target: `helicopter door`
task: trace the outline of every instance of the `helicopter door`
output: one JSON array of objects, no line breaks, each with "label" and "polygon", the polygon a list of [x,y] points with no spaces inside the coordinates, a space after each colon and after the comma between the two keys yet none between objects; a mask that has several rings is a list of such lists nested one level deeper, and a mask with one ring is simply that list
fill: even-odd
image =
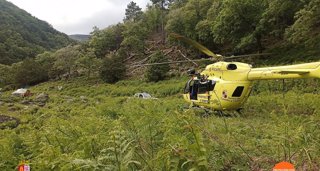
[{"label": "helicopter door", "polygon": [[184,94],[188,94],[189,96],[188,98],[191,100],[197,100],[198,90],[198,80],[196,80],[190,79],[186,84],[184,90]]},{"label": "helicopter door", "polygon": [[197,80],[195,80],[191,82],[190,87],[190,99],[193,100],[197,100],[198,98],[198,90],[199,84]]},{"label": "helicopter door", "polygon": [[215,81],[211,80],[208,80],[204,82],[199,82],[198,87],[198,95],[199,93],[198,97],[200,101],[201,102],[206,103],[210,103],[210,91],[214,91],[213,90],[215,86]]}]

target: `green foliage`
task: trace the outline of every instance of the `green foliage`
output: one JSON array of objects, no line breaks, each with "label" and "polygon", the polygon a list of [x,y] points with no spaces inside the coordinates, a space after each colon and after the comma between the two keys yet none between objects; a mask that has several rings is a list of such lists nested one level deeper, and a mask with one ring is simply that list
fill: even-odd
[{"label": "green foliage", "polygon": [[117,54],[110,54],[110,55],[104,58],[103,61],[102,67],[100,73],[100,75],[101,79],[108,83],[114,83],[124,78],[125,74],[126,68],[123,62],[123,59]]},{"label": "green foliage", "polygon": [[125,15],[126,15],[124,20],[125,22],[128,21],[134,22],[140,19],[143,13],[141,10],[141,9],[135,2],[131,1],[127,6],[126,10],[125,11]]},{"label": "green foliage", "polygon": [[[148,67],[145,74],[145,77],[147,81],[152,82],[150,81],[156,82],[162,80],[164,80],[168,71],[170,70],[170,68],[169,64],[164,64],[162,65],[153,65]],[[164,56],[164,54],[160,51],[158,51],[153,54],[152,55],[150,59],[150,63],[156,63],[167,62],[166,56]]]},{"label": "green foliage", "polygon": [[15,74],[15,83],[21,86],[33,85],[47,80],[48,79],[47,74],[41,64],[37,62],[32,59],[25,59],[16,69],[14,66]]},{"label": "green foliage", "polygon": [[223,2],[223,7],[216,19],[212,28],[213,34],[215,38],[215,41],[224,43],[225,42],[230,42],[237,49],[244,49],[249,46],[256,45],[258,46],[258,49],[261,49],[261,34],[257,28],[257,24],[258,24],[264,9],[264,1],[260,0],[248,0],[250,1],[245,0],[241,1],[233,0],[227,0]]},{"label": "green foliage", "polygon": [[284,34],[286,29],[294,23],[294,16],[297,11],[302,8],[304,4],[302,1],[296,1],[298,2],[289,1],[273,0],[269,2],[268,1],[268,5],[265,10],[260,21],[259,26],[261,30],[262,31],[269,36],[272,36],[280,40],[283,39]]},{"label": "green foliage", "polygon": [[12,68],[12,67],[5,65],[0,64],[0,75],[1,75],[0,79],[0,83],[1,87],[7,85],[11,84],[15,81],[13,80],[14,78],[14,74]]},{"label": "green foliage", "polygon": [[75,45],[77,46],[68,46],[64,48],[60,49],[54,53],[55,59],[54,64],[50,72],[49,71],[50,77],[56,77],[61,78],[62,75],[67,74],[65,75],[68,79],[69,78],[72,76],[73,72],[78,72],[76,71],[77,67],[76,62],[77,60],[80,56],[80,45]]},{"label": "green foliage", "polygon": [[211,32],[212,22],[214,19],[207,17],[208,10],[212,8],[215,10],[218,10],[218,8],[212,6],[217,2],[209,0],[200,0],[202,1],[195,0],[191,0],[186,3],[183,7],[171,10],[168,15],[168,20],[166,25],[166,29],[168,32],[172,32],[181,34],[205,44],[208,48],[214,46],[212,31]]},{"label": "green foliage", "polygon": [[287,35],[290,41],[296,43],[302,42],[303,43],[308,46],[311,46],[316,47],[319,45],[320,33],[319,29],[320,11],[320,1],[318,0],[311,0],[306,6],[298,11],[295,16],[296,20],[292,26],[287,30]]},{"label": "green foliage", "polygon": [[94,49],[90,49],[90,48],[86,50],[88,51],[81,55],[81,56],[76,62],[80,68],[84,69],[87,73],[87,77],[90,78],[91,74],[96,72],[99,71],[100,68],[102,63],[101,59],[98,59],[95,54],[94,51]]},{"label": "green foliage", "polygon": [[[35,61],[39,63],[41,65],[48,77],[53,75],[48,74],[51,73],[53,69],[54,63],[56,60],[56,58],[53,52],[49,52],[47,51],[43,53],[36,56]],[[50,77],[53,78],[55,77]]]},{"label": "green foliage", "polygon": [[149,31],[161,30],[159,29],[161,26],[161,10],[158,8],[152,7],[154,6],[149,6],[147,11],[144,12],[142,19],[143,26],[147,26],[146,27]]},{"label": "green foliage", "polygon": [[126,29],[125,30],[123,33],[124,37],[123,41],[121,42],[121,46],[127,53],[128,54],[143,54],[145,46],[145,41],[147,37],[148,33],[148,29],[145,27],[143,22],[139,22],[135,23],[127,23],[125,26]]},{"label": "green foliage", "polygon": [[[293,55],[303,60],[303,56],[312,56],[320,54],[317,48],[319,40],[318,27],[318,1],[299,1],[295,2],[288,0],[280,0],[236,1],[232,0],[214,1],[201,0],[195,1],[191,0],[186,2],[174,2],[167,15],[166,30],[169,32],[176,32],[198,41],[211,49],[213,49],[217,52],[228,53],[252,53],[265,51],[271,51],[282,55],[276,55],[275,59],[280,58],[285,60],[291,56],[286,54],[290,48],[293,52],[297,47],[306,53],[303,55]],[[291,43],[296,43],[293,47]]]},{"label": "green foliage", "polygon": [[36,18],[32,16],[28,13],[20,9],[11,3],[4,0],[0,0],[0,21],[1,19],[0,28],[0,40],[1,38],[0,47],[0,63],[5,64],[10,64],[21,61],[26,58],[34,57],[38,54],[43,52],[46,50],[58,49],[72,42],[67,35],[60,33],[47,23]]},{"label": "green foliage", "polygon": [[93,31],[89,44],[91,48],[95,49],[95,53],[98,58],[103,58],[109,53],[119,49],[120,47],[120,45],[123,39],[122,33],[124,29],[124,25],[122,24],[116,24],[118,25],[109,26],[108,28],[101,30],[96,29],[96,30]]},{"label": "green foliage", "polygon": [[158,6],[162,9],[164,9],[168,7],[168,5],[169,7],[171,3],[175,1],[176,0],[151,0],[152,3]]}]

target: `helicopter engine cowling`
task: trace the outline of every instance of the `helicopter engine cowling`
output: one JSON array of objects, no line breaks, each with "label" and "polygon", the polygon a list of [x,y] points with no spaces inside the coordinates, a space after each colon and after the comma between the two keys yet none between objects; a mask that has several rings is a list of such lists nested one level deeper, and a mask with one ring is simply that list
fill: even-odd
[{"label": "helicopter engine cowling", "polygon": [[225,80],[230,81],[244,81],[248,80],[247,75],[248,73],[251,69],[251,65],[243,63],[237,62],[218,62],[207,66],[203,72],[201,74],[203,75],[215,77]]}]

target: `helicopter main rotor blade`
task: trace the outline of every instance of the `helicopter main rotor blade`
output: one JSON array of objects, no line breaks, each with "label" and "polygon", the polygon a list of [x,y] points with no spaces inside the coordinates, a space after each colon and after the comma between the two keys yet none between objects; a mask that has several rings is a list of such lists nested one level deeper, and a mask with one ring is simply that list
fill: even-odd
[{"label": "helicopter main rotor blade", "polygon": [[257,53],[259,54],[254,54],[242,55],[232,56],[224,57],[224,59],[231,59],[238,58],[251,57],[260,56],[267,55],[271,55],[271,53]]},{"label": "helicopter main rotor blade", "polygon": [[171,36],[175,38],[183,41],[189,44],[190,45],[194,46],[196,48],[207,55],[212,57],[216,57],[219,55],[214,54],[214,53],[204,46],[195,41],[185,37],[176,33],[170,33],[170,37]]},{"label": "helicopter main rotor blade", "polygon": [[[141,64],[136,64],[129,66],[132,67],[145,66],[162,65],[166,64],[183,63],[193,62],[210,61],[214,61],[214,59],[210,58],[206,59],[202,58],[203,59],[187,60],[174,61],[162,62],[157,63]],[[254,54],[242,55],[234,56],[224,57],[224,59],[232,59],[237,58],[250,57],[266,55],[270,55],[272,53],[263,53],[259,54]]]},{"label": "helicopter main rotor blade", "polygon": [[130,67],[146,66],[160,65],[169,64],[182,63],[193,62],[208,61],[212,61],[212,59],[198,59],[194,60],[183,60],[179,61],[163,62],[155,63],[143,64],[131,65]]}]

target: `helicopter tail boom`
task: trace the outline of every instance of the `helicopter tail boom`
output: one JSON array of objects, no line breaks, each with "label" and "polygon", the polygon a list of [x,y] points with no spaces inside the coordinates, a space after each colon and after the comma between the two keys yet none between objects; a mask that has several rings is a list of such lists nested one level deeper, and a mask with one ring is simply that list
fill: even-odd
[{"label": "helicopter tail boom", "polygon": [[248,80],[260,80],[279,79],[283,79],[304,78],[320,78],[320,62],[312,62],[314,63],[299,64],[295,65],[281,66],[275,67],[257,68],[251,69],[248,74]]}]

